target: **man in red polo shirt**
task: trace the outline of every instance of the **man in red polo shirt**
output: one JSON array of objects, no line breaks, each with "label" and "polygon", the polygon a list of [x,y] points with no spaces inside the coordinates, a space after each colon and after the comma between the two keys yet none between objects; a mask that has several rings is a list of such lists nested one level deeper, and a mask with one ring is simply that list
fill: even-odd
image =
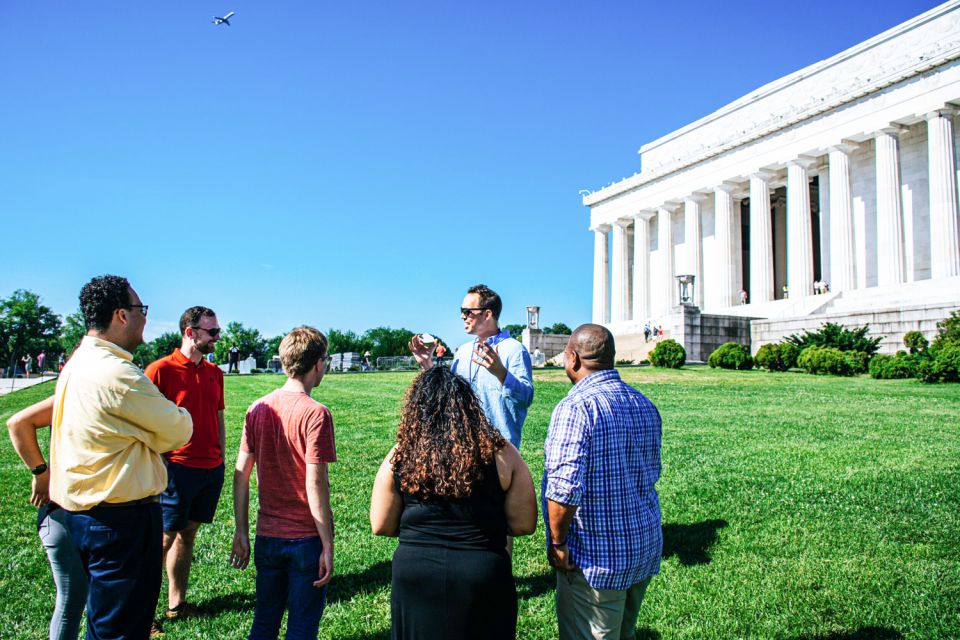
[{"label": "man in red polo shirt", "polygon": [[220,335],[220,328],[214,311],[201,305],[186,309],[180,320],[182,343],[173,353],[150,364],[144,373],[167,398],[189,411],[194,423],[193,435],[185,446],[167,454],[168,487],[161,496],[164,536],[163,543],[164,559],[168,580],[168,607],[165,614],[168,619],[186,617],[197,614],[197,607],[185,601],[196,533],[201,523],[212,523],[223,485],[225,438],[224,407],[224,377],[221,369],[204,357],[213,352]]}]

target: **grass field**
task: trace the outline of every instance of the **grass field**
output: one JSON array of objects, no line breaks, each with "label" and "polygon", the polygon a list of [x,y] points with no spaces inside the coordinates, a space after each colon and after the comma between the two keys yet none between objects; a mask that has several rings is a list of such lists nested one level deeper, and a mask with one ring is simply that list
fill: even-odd
[{"label": "grass field", "polygon": [[[757,638],[821,640],[959,638],[960,630],[960,385],[922,385],[913,381],[824,378],[795,373],[735,372],[690,367],[677,371],[629,368],[621,374],[654,401],[663,415],[663,475],[659,484],[665,539],[663,568],[651,585],[639,619],[639,638]],[[389,638],[390,561],[396,541],[371,536],[367,516],[370,488],[378,464],[392,443],[400,400],[412,374],[330,375],[313,394],[334,412],[339,460],[331,469],[332,499],[336,523],[336,568],[321,629],[321,638]],[[54,601],[53,582],[34,527],[35,511],[28,505],[29,475],[5,437],[0,444],[0,638],[42,638]],[[254,572],[229,569],[227,561],[232,533],[232,492],[225,486],[216,522],[200,531],[189,597],[209,614],[203,618],[167,624],[165,638],[245,638],[252,620]],[[519,593],[519,638],[556,638],[552,573],[544,558],[542,525],[533,536],[516,540],[514,567]],[[542,447],[551,410],[570,387],[560,370],[537,374],[536,397],[525,427],[522,451],[538,484],[543,462]],[[227,379],[228,466],[236,452],[244,411],[251,401],[282,383],[278,375]],[[0,419],[53,392],[49,383],[0,398]]]}]

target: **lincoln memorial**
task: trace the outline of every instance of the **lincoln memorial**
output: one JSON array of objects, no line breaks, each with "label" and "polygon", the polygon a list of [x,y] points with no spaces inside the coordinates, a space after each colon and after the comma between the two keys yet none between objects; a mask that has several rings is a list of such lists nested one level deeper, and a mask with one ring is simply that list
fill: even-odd
[{"label": "lincoln memorial", "polygon": [[932,337],[938,321],[960,306],[960,235],[958,231],[957,116],[960,105],[960,0],[947,3],[834,56],[779,79],[686,126],[640,147],[640,172],[585,195],[594,239],[593,319],[620,335],[636,335],[648,321],[680,334],[685,311],[746,321],[746,339],[755,352],[761,344],[829,320],[871,326],[874,333],[886,335],[884,351],[895,350],[904,331],[919,329]]}]

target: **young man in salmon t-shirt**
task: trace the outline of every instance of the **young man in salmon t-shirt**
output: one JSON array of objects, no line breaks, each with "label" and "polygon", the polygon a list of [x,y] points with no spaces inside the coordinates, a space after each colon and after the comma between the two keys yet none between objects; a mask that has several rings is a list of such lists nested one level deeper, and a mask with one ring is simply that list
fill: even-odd
[{"label": "young man in salmon t-shirt", "polygon": [[319,384],[325,373],[327,338],[314,328],[304,326],[293,330],[281,342],[279,353],[288,380],[281,388],[254,402],[248,410],[234,474],[234,507],[236,526],[230,563],[241,570],[248,565],[250,554],[249,525],[249,481],[253,466],[257,466],[259,506],[255,546],[256,586],[256,606],[250,640],[277,638],[284,611],[288,611],[287,638],[316,638],[325,603],[326,588],[333,571],[333,519],[329,500],[328,463],[336,461],[333,422],[328,408],[310,398],[310,391]]}]

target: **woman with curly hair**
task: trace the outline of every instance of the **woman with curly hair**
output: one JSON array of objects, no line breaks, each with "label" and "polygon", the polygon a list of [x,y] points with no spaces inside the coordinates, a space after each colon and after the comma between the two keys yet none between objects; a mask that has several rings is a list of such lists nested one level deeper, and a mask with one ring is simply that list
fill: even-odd
[{"label": "woman with curly hair", "polygon": [[537,511],[531,473],[515,448],[490,424],[468,382],[445,368],[435,367],[421,374],[408,390],[397,433],[397,443],[383,461],[376,478],[371,501],[370,522],[375,535],[400,536],[392,567],[392,638],[397,639],[499,639],[516,637],[517,597],[505,537],[527,535],[535,531]]}]

